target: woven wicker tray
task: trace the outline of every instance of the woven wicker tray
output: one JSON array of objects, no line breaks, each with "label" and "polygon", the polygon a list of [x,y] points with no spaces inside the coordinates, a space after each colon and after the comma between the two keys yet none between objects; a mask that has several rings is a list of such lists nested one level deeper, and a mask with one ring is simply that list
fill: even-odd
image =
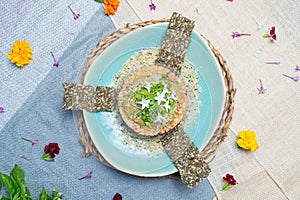
[{"label": "woven wicker tray", "polygon": [[[208,143],[201,152],[202,156],[206,159],[210,158],[214,153],[220,144],[225,138],[232,119],[232,116],[234,108],[234,97],[236,90],[234,87],[232,77],[226,62],[222,56],[219,52],[206,38],[201,35],[207,42],[209,47],[217,59],[223,76],[225,85],[226,93],[225,103],[223,113],[220,121],[216,130]],[[150,25],[160,23],[169,22],[168,18],[163,20],[155,20],[147,21],[139,23],[132,25],[126,25],[126,27],[122,28],[102,39],[92,50],[87,57],[85,65],[82,73],[81,80],[81,84],[84,81],[86,74],[90,67],[100,54],[108,47],[114,42],[123,36],[134,30]],[[80,144],[84,147],[84,151],[83,156],[87,157],[92,154],[104,164],[112,168],[114,168],[105,160],[101,154],[97,149],[94,144],[91,138],[87,129],[83,113],[82,111],[78,111],[78,125],[80,137]],[[179,172],[169,176],[173,177],[179,177]]]}]

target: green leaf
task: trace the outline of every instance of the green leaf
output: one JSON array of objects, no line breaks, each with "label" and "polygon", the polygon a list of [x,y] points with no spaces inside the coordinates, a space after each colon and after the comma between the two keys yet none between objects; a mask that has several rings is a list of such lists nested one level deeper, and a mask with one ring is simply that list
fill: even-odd
[{"label": "green leaf", "polygon": [[14,195],[16,196],[20,196],[24,198],[29,197],[30,197],[30,193],[26,187],[25,184],[25,173],[23,169],[17,165],[15,165],[13,169],[10,173],[10,177],[14,180],[18,188],[17,189],[19,193],[18,195]]},{"label": "green leaf", "polygon": [[270,37],[270,34],[266,33],[268,34],[264,34],[263,37],[266,38]]},{"label": "green leaf", "polygon": [[1,200],[10,200],[12,198],[2,197]]},{"label": "green leaf", "polygon": [[17,187],[17,185],[11,177],[5,174],[0,173],[0,182],[4,185],[11,197],[13,197],[17,192],[18,185]]},{"label": "green leaf", "polygon": [[105,1],[103,0],[94,0],[99,3],[103,3]]},{"label": "green leaf", "polygon": [[15,165],[13,169],[10,173],[10,175],[16,182],[20,183],[25,184],[25,174],[23,169],[17,165]]},{"label": "green leaf", "polygon": [[43,186],[42,191],[39,197],[39,200],[51,200],[52,199],[46,192],[45,188]]}]

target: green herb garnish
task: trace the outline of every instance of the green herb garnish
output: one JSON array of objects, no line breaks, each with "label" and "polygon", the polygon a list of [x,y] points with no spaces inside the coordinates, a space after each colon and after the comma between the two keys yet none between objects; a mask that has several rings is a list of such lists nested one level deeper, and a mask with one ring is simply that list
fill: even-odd
[{"label": "green herb garnish", "polygon": [[[150,86],[144,86],[140,89],[135,92],[135,97],[138,105],[141,106],[142,111],[136,115],[141,118],[146,126],[151,126],[152,123],[156,121],[159,115],[163,116],[167,113],[173,113],[175,109],[175,100],[171,97],[171,93],[170,89],[173,85],[170,83],[164,84],[160,82],[161,83],[154,83],[152,82]],[[165,104],[169,105],[167,110]],[[168,74],[164,76],[167,78]]]}]

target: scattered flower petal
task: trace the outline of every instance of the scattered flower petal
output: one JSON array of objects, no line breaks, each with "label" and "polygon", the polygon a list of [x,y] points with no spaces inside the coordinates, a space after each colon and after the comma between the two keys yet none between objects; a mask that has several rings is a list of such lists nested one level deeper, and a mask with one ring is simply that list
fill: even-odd
[{"label": "scattered flower petal", "polygon": [[258,144],[256,140],[256,136],[254,131],[249,130],[246,130],[239,132],[238,136],[237,145],[241,148],[245,150],[256,151],[254,150],[258,149]]},{"label": "scattered flower petal", "polygon": [[142,110],[145,108],[149,108],[150,100],[150,99],[147,100],[143,98],[142,101],[137,102],[137,103],[142,105]]},{"label": "scattered flower petal", "polygon": [[291,76],[283,74],[282,75],[284,76],[291,79],[292,80],[296,82],[299,80],[299,76]]},{"label": "scattered flower petal", "polygon": [[72,9],[70,5],[68,7],[71,12],[72,12],[74,19],[75,20],[77,20],[80,16],[80,14],[75,13]]},{"label": "scattered flower petal", "polygon": [[263,25],[254,18],[252,16],[252,18],[255,22],[257,25],[257,30],[261,30],[263,26]]},{"label": "scattered flower petal", "polygon": [[246,36],[251,36],[251,34],[246,33],[232,32],[232,35],[231,35],[233,39],[237,37]]},{"label": "scattered flower petal", "polygon": [[231,184],[232,186],[237,184],[237,182],[232,175],[228,174],[225,174],[227,175],[223,177],[223,180],[226,181],[226,182],[222,188],[222,190],[228,190],[230,187]]},{"label": "scattered flower petal", "polygon": [[264,63],[269,64],[280,65],[280,62],[266,62]]},{"label": "scattered flower petal", "polygon": [[57,153],[58,155],[60,151],[60,148],[57,143],[50,143],[44,147],[44,153],[42,157],[44,160],[49,161],[54,161],[54,159]]},{"label": "scattered flower petal", "polygon": [[229,2],[233,2],[233,0],[226,0]]},{"label": "scattered flower petal", "polygon": [[32,148],[35,144],[38,144],[38,140],[32,140],[21,137],[23,138],[20,138],[31,143],[32,144]]},{"label": "scattered flower petal", "polygon": [[53,66],[58,67],[59,65],[58,59],[57,61],[53,53],[54,52],[50,52],[53,59],[53,63],[54,61]]},{"label": "scattered flower petal", "polygon": [[31,158],[21,155],[20,154],[20,158],[22,158],[28,161],[32,160],[31,159]]},{"label": "scattered flower petal", "polygon": [[120,4],[120,1],[118,0],[103,0],[103,2],[105,5],[105,14],[108,15],[114,15],[118,8]]},{"label": "scattered flower petal", "polygon": [[296,64],[295,71],[300,71],[300,67],[297,65]]},{"label": "scattered flower petal", "polygon": [[13,45],[10,54],[7,54],[7,56],[10,60],[11,62],[16,64],[16,66],[21,67],[30,63],[30,61],[33,57],[32,54],[32,50],[29,45],[28,43],[29,42],[25,40],[23,41],[17,40]]},{"label": "scattered flower petal", "polygon": [[156,5],[151,1],[153,0],[151,0],[149,5],[150,11],[152,11],[156,10]]},{"label": "scattered flower petal", "polygon": [[80,180],[84,179],[88,179],[92,178],[92,175],[93,171],[90,171],[87,175],[80,178],[78,179]]},{"label": "scattered flower petal", "polygon": [[0,113],[4,113],[5,111],[4,107],[0,107]]},{"label": "scattered flower petal", "polygon": [[257,88],[259,92],[258,94],[264,94],[266,90],[263,86],[262,82],[259,78],[260,86],[260,88]]},{"label": "scattered flower petal", "polygon": [[122,196],[118,193],[116,193],[113,198],[113,200],[122,200]]},{"label": "scattered flower petal", "polygon": [[278,38],[277,37],[275,30],[275,26],[272,26],[269,31],[268,33],[263,35],[264,38],[269,38],[273,41],[274,41]]}]

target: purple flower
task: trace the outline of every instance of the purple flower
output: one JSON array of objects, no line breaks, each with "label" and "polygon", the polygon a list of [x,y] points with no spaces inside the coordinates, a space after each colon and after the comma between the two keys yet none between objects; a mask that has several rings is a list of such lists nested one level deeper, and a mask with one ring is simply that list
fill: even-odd
[{"label": "purple flower", "polygon": [[290,76],[283,74],[282,75],[284,76],[291,79],[292,80],[296,82],[299,80],[299,76]]},{"label": "purple flower", "polygon": [[269,64],[280,65],[280,62],[266,62],[266,64]]},{"label": "purple flower", "polygon": [[79,180],[85,179],[89,178],[88,179],[92,178],[92,175],[93,171],[90,171],[86,176],[79,178]]},{"label": "purple flower", "polygon": [[4,113],[5,111],[4,107],[0,107],[0,113]]},{"label": "purple flower", "polygon": [[251,36],[251,34],[242,33],[236,32],[232,32],[232,35],[231,35],[233,39],[237,37],[246,36]]},{"label": "purple flower", "polygon": [[300,71],[300,67],[297,65],[296,64],[295,71]]},{"label": "purple flower", "polygon": [[152,1],[152,0],[151,1],[151,3],[149,5],[150,11],[155,10],[156,10],[156,6]]},{"label": "purple flower", "polygon": [[21,155],[20,154],[20,158],[22,158],[28,161],[32,160],[31,159],[31,158]]},{"label": "purple flower", "polygon": [[31,143],[32,145],[32,147],[39,142],[37,141],[39,140],[32,140],[21,137],[23,138],[20,138]]},{"label": "purple flower", "polygon": [[69,5],[68,7],[72,13],[75,21],[76,20],[80,17],[80,14],[75,13]]},{"label": "purple flower", "polygon": [[54,62],[53,65],[53,66],[58,67],[59,65],[58,59],[57,61],[53,53],[54,52],[50,52]]},{"label": "purple flower", "polygon": [[259,78],[260,84],[260,88],[257,88],[259,92],[258,94],[264,94],[266,90],[263,86],[262,82]]}]

